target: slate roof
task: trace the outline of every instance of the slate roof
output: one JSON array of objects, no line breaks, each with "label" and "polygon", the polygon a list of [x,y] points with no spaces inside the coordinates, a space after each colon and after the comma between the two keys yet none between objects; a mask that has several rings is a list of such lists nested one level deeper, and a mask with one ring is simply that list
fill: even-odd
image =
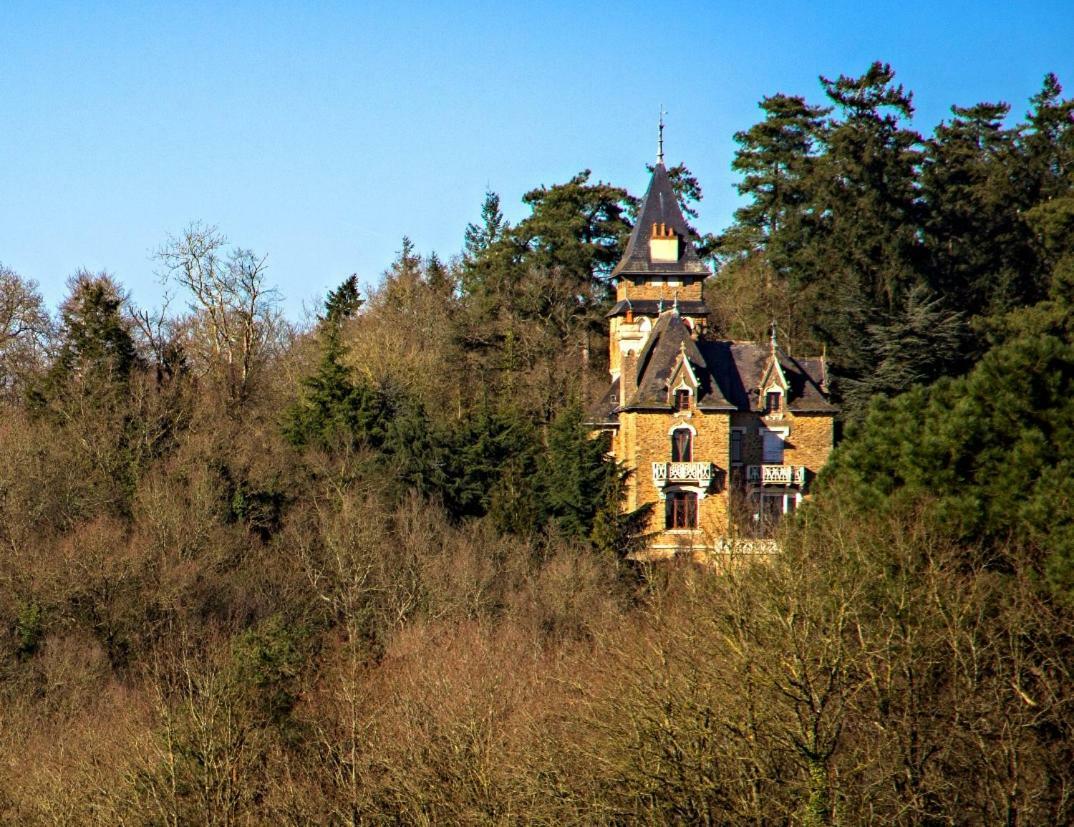
[{"label": "slate roof", "polygon": [[[677,311],[673,309],[660,314],[639,356],[636,367],[637,389],[624,406],[619,405],[620,379],[613,382],[607,393],[590,409],[589,418],[594,424],[615,422],[619,410],[632,409],[670,411],[669,386],[681,353],[686,357],[698,381],[697,406],[701,411],[756,411],[760,406],[762,390],[760,386],[770,359],[771,346],[759,343],[722,341],[694,340],[691,331]],[[777,349],[779,364],[789,385],[787,407],[793,413],[835,413],[838,409],[828,401],[822,387],[825,380],[823,360],[819,358],[794,358]]]},{"label": "slate roof", "polygon": [[726,399],[718,383],[714,381],[706,361],[692,336],[692,332],[677,311],[671,310],[661,314],[653,327],[648,339],[639,356],[637,366],[637,392],[625,402],[627,408],[644,408],[671,409],[668,396],[669,381],[676,366],[680,350],[684,353],[699,383],[697,390],[697,404],[701,410],[733,410],[734,406]]},{"label": "slate roof", "polygon": [[[693,244],[695,236],[687,224],[680,209],[666,169],[663,163],[657,163],[639,211],[638,219],[629,238],[624,255],[613,271],[612,278],[632,274],[646,275],[656,273],[710,275],[709,270],[699,258]],[[672,229],[683,239],[681,256],[677,262],[655,262],[651,261],[649,241],[653,224],[663,224]]]},{"label": "slate roof", "polygon": [[[656,316],[665,310],[671,309],[674,302],[646,299],[639,299],[635,300],[624,300],[617,302],[604,318],[610,318],[625,315],[629,307],[634,314],[644,316]],[[706,316],[710,313],[705,301],[695,300],[679,300],[678,305],[680,313],[689,316]]]}]

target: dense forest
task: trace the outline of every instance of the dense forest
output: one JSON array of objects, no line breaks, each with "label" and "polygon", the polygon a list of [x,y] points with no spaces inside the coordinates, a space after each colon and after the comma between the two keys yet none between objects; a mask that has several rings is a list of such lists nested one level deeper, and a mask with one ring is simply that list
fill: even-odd
[{"label": "dense forest", "polygon": [[[789,352],[827,352],[843,417],[841,442],[806,506],[781,531],[782,554],[715,573],[697,565],[634,563],[637,518],[619,509],[622,474],[586,428],[585,407],[606,388],[608,278],[632,226],[638,199],[586,172],[525,194],[526,217],[510,225],[490,192],[450,258],[421,254],[407,238],[375,288],[343,276],[308,324],[285,319],[263,255],[230,243],[216,227],[196,222],[162,242],[155,261],[170,301],[139,308],[108,273],[76,272],[56,312],[45,306],[31,275],[0,269],[0,821],[22,824],[501,823],[1046,824],[1074,822],[1074,289],[1074,104],[1050,75],[1019,117],[1003,102],[959,106],[927,136],[912,129],[912,95],[878,62],[861,75],[821,79],[818,102],[779,93],[760,101],[761,120],[735,137],[742,204],[729,228],[697,237],[716,274],[705,288],[716,336],[763,339],[773,318]],[[696,222],[702,188],[682,164],[670,170],[685,213]]]}]

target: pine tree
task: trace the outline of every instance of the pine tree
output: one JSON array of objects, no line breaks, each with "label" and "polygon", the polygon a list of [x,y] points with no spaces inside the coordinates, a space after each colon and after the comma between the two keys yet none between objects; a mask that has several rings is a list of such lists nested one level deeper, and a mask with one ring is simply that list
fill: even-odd
[{"label": "pine tree", "polygon": [[486,192],[481,211],[481,224],[469,223],[466,228],[464,235],[464,252],[468,262],[472,262],[478,258],[502,238],[511,227],[505,220],[500,208],[500,196],[490,190]]},{"label": "pine tree", "polygon": [[761,100],[760,106],[765,116],[763,120],[749,129],[735,134],[734,138],[738,146],[731,167],[744,178],[736,187],[740,194],[749,198],[751,202],[735,211],[735,228],[720,238],[720,253],[728,257],[764,251],[776,272],[786,277],[795,263],[794,252],[801,247],[805,239],[815,157],[823,132],[823,119],[831,110],[808,105],[802,97],[778,94]]},{"label": "pine tree", "polygon": [[301,398],[290,407],[285,415],[284,432],[289,441],[298,448],[313,445],[325,450],[352,449],[360,444],[379,441],[380,420],[383,416],[377,395],[372,389],[355,381],[351,371],[344,363],[346,349],[343,339],[344,324],[355,315],[362,304],[357,285],[357,276],[353,274],[328,295],[317,333],[321,354],[317,367],[313,373],[302,380]]},{"label": "pine tree", "polygon": [[617,485],[619,469],[606,455],[607,446],[604,438],[593,438],[585,424],[581,407],[575,403],[562,410],[549,427],[547,450],[542,463],[541,480],[545,510],[548,519],[555,524],[568,536],[580,538],[588,537],[592,531],[594,519],[609,497],[609,489]]},{"label": "pine tree", "polygon": [[1017,149],[1018,132],[1002,126],[1010,106],[1002,103],[981,103],[969,108],[951,107],[954,116],[949,123],[939,125],[926,144],[921,176],[921,189],[925,212],[925,243],[928,250],[928,278],[935,291],[956,299],[968,315],[988,315],[1043,298],[1047,289],[1038,280],[1039,267],[1032,250],[1030,231],[1019,214],[1031,205],[1024,200],[1023,161]]}]

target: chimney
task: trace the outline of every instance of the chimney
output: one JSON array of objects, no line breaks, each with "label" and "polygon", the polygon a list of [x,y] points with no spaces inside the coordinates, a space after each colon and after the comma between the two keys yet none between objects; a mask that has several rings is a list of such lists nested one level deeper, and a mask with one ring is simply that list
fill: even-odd
[{"label": "chimney", "polygon": [[637,368],[638,360],[637,353],[632,349],[622,355],[622,362],[620,376],[620,406],[625,406],[630,399],[635,395],[637,388]]}]

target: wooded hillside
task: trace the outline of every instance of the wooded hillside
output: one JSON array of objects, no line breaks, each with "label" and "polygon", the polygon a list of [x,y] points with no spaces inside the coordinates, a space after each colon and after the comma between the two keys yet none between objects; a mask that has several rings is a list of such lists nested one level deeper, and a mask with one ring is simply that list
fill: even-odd
[{"label": "wooded hillside", "polygon": [[[706,290],[716,336],[763,339],[773,318],[788,351],[827,350],[846,433],[811,500],[784,529],[782,555],[718,575],[693,565],[632,563],[639,515],[619,512],[621,475],[586,429],[584,407],[606,387],[608,276],[632,227],[636,198],[586,172],[523,196],[530,214],[511,226],[491,192],[451,257],[419,253],[408,238],[374,289],[344,277],[306,325],[282,317],[263,254],[231,244],[217,228],[196,222],[162,243],[155,261],[174,300],[161,308],[138,308],[108,273],[76,272],[60,308],[46,308],[30,273],[0,272],[0,821],[22,824],[468,823],[1041,824],[1074,822],[1074,402],[1074,105],[1051,75],[1017,118],[1005,102],[959,106],[926,137],[911,129],[912,96],[881,63],[859,76],[822,79],[818,103],[778,93],[761,101],[761,121],[736,136],[743,203],[731,227],[698,238],[717,271]],[[682,164],[670,170],[687,215],[695,221],[702,189]]]}]

